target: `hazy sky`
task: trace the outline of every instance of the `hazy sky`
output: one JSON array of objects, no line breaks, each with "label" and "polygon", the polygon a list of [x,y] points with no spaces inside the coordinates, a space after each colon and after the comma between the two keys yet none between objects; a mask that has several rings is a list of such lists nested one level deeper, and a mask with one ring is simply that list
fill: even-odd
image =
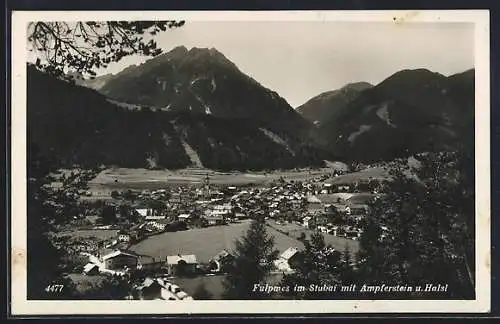
[{"label": "hazy sky", "polygon": [[[350,82],[365,81],[376,84],[401,69],[424,68],[447,75],[463,71],[474,67],[474,25],[465,23],[405,23],[401,24],[380,22],[248,22],[187,22],[183,27],[160,34],[155,38],[159,46],[166,52],[179,45],[184,45],[189,49],[193,47],[215,47],[238,66],[241,71],[254,78],[264,86],[276,91],[290,103],[294,108],[322,92],[337,89]],[[147,59],[142,57],[128,57],[119,62],[109,66],[107,70],[100,73],[117,72],[129,65],[139,63]]]}]

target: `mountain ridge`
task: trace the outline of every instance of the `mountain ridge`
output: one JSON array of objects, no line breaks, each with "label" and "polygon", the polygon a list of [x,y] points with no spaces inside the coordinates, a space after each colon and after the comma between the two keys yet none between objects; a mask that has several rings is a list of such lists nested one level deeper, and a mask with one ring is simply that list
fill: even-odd
[{"label": "mountain ridge", "polygon": [[194,47],[189,50],[184,46],[179,46],[170,51],[153,58],[139,65],[129,67],[107,79],[104,85],[97,88],[99,92],[116,101],[130,104],[134,104],[172,111],[188,111],[194,114],[212,114],[217,117],[247,118],[256,119],[266,123],[271,127],[285,131],[292,129],[301,130],[303,135],[307,134],[312,125],[298,114],[279,94],[265,87],[255,80],[245,74],[221,52],[214,48],[202,48]]},{"label": "mountain ridge", "polygon": [[361,81],[363,82],[355,82],[349,83],[338,89],[324,92],[310,99],[300,106],[296,108],[297,112],[310,121],[318,125],[326,120],[331,118],[335,115],[336,111],[341,110],[361,92],[374,86],[369,83]]},{"label": "mountain ridge", "polygon": [[362,92],[358,97],[348,104],[342,112],[322,124],[318,130],[318,135],[329,150],[347,160],[369,161],[390,159],[425,151],[446,150],[455,149],[460,142],[473,137],[474,93],[474,81],[472,72],[447,76],[424,69],[415,69],[396,72],[375,86]]},{"label": "mountain ridge", "polygon": [[[28,139],[31,146],[36,145],[42,154],[59,160],[61,165],[69,167],[75,164],[88,167],[95,167],[100,165],[138,168],[183,168],[201,163],[203,167],[218,170],[251,170],[284,169],[308,166],[320,166],[324,163],[320,153],[313,146],[294,137],[294,135],[267,125],[261,121],[244,118],[220,117],[204,114],[193,114],[187,111],[153,111],[147,108],[133,110],[118,106],[101,94],[94,90],[51,77],[28,66]],[[193,151],[199,161],[193,161]]]}]

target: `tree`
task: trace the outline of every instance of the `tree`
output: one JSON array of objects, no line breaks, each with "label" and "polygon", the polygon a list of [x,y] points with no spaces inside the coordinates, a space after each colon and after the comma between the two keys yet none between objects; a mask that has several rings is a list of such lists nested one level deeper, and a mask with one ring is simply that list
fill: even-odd
[{"label": "tree", "polygon": [[340,260],[340,269],[339,278],[342,283],[342,284],[347,285],[352,283],[356,283],[357,277],[355,270],[354,270],[352,265],[354,260],[352,258],[352,254],[351,254],[347,244],[346,244]]},{"label": "tree", "polygon": [[311,235],[309,240],[304,240],[304,251],[300,252],[300,259],[296,262],[295,273],[285,275],[282,281],[283,286],[293,287],[302,286],[306,288],[305,291],[294,291],[290,289],[289,295],[295,298],[302,299],[332,299],[336,293],[327,291],[321,292],[309,290],[310,285],[323,285],[334,286],[341,283],[340,278],[341,253],[335,251],[331,245],[327,245],[324,240],[324,236],[319,232],[315,232]]},{"label": "tree", "polygon": [[475,209],[474,156],[470,149],[465,148],[458,152],[447,152],[433,153],[421,157],[422,166],[418,173],[427,188],[428,200],[423,205],[427,214],[431,216],[429,227],[431,227],[432,239],[438,242],[438,252],[443,264],[451,275],[447,280],[453,282],[454,294],[463,297],[470,298],[474,296],[475,282],[474,274],[475,246]]},{"label": "tree", "polygon": [[[75,202],[71,195],[67,196],[65,192],[75,190],[75,186],[80,187],[85,185],[79,181],[84,181],[86,176],[74,174],[63,181],[61,188],[54,188],[49,185],[55,178],[52,174],[56,173],[56,164],[50,159],[41,155],[38,147],[29,141],[27,174],[28,178],[27,211],[27,295],[27,299],[68,299],[73,295],[74,287],[68,279],[64,277],[61,259],[63,255],[62,251],[54,245],[48,233],[53,231],[55,223],[62,222],[65,218],[64,207],[69,210]],[[56,294],[47,288],[54,284],[65,285],[63,291]]]},{"label": "tree", "polygon": [[119,204],[118,209],[121,218],[128,221],[133,223],[137,221],[139,217],[139,215],[132,207],[129,203],[124,203],[120,205]]},{"label": "tree", "polygon": [[411,170],[402,163],[397,163],[391,167],[392,179],[383,184],[384,196],[371,203],[371,211],[366,222],[363,234],[360,241],[361,248],[358,258],[360,262],[358,275],[368,283],[423,285],[430,282],[439,283],[448,283],[450,287],[441,297],[452,297],[471,298],[474,293],[474,281],[473,274],[469,269],[473,268],[467,252],[473,250],[473,230],[469,227],[474,201],[467,191],[473,191],[473,186],[462,178],[467,174],[459,169],[461,156],[454,153],[432,153],[420,156],[421,166],[418,170]]},{"label": "tree", "polygon": [[120,197],[120,193],[118,191],[114,190],[111,192],[111,197],[114,199],[118,199]]},{"label": "tree", "polygon": [[131,292],[131,287],[127,280],[123,278],[117,276],[113,276],[105,279],[97,286],[85,292],[80,294],[79,298],[89,300],[122,300],[129,296]]},{"label": "tree", "polygon": [[208,300],[213,299],[213,294],[209,292],[206,288],[204,283],[200,283],[202,284],[198,285],[192,297],[196,300]]},{"label": "tree", "polygon": [[155,56],[163,52],[151,37],[168,29],[182,26],[184,21],[170,21],[117,21],[97,22],[93,21],[81,22],[31,22],[28,26],[28,41],[31,46],[30,51],[43,53],[43,59],[37,58],[36,65],[39,69],[56,76],[62,76],[70,69],[78,73],[96,76],[95,69],[104,68],[111,62],[118,62],[124,57],[136,54],[151,56]]},{"label": "tree", "polygon": [[101,214],[101,218],[102,218],[104,223],[107,224],[114,224],[112,223],[116,222],[116,215],[115,206],[109,205],[107,205],[103,207]]},{"label": "tree", "polygon": [[273,261],[278,257],[278,252],[274,247],[274,238],[267,232],[265,222],[263,218],[259,218],[253,221],[245,236],[235,242],[236,247],[234,255],[235,257],[234,262],[228,265],[228,273],[224,283],[225,288],[224,299],[264,299],[269,297],[269,295],[258,290],[254,290],[254,285],[258,284],[262,284],[269,274],[273,266]]},{"label": "tree", "polygon": [[[108,63],[118,61],[125,56],[135,54],[158,55],[161,51],[153,40],[147,40],[145,33],[153,34],[166,29],[180,26],[185,22],[158,21],[156,22],[80,22],[76,23],[54,22],[31,22],[28,27],[28,41],[34,51],[38,51],[36,64],[37,68],[51,74],[61,77],[70,70],[83,74],[95,75],[94,69],[106,67]],[[28,299],[40,299],[53,298],[53,295],[47,295],[45,288],[51,284],[59,284],[65,282],[60,264],[62,251],[53,244],[48,234],[55,230],[56,225],[65,223],[72,216],[76,216],[78,212],[77,203],[80,190],[88,190],[87,182],[100,170],[84,171],[60,176],[61,188],[56,188],[49,185],[54,179],[53,173],[64,163],[53,154],[53,159],[42,155],[40,149],[29,140],[28,157],[27,251],[27,270],[28,274],[27,291]]]}]

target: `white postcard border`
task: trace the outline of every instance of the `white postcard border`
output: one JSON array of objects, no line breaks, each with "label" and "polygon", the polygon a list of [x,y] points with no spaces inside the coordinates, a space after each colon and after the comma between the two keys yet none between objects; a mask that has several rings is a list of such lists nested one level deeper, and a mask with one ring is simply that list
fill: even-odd
[{"label": "white postcard border", "polygon": [[[490,205],[490,123],[489,10],[423,10],[401,11],[386,10],[379,11],[172,11],[13,11],[12,16],[12,46],[11,50],[12,70],[11,144],[11,309],[13,315],[156,314],[225,314],[278,313],[282,314],[341,313],[476,313],[489,311],[491,294]],[[26,256],[26,85],[26,26],[29,21],[46,20],[60,21],[93,20],[149,20],[173,19],[191,21],[313,21],[418,23],[427,22],[469,22],[475,24],[476,130],[476,299],[468,301],[436,300],[345,300],[323,301],[185,301],[173,303],[162,301],[27,301],[26,296],[27,287]],[[443,61],[447,54],[443,52]]]}]

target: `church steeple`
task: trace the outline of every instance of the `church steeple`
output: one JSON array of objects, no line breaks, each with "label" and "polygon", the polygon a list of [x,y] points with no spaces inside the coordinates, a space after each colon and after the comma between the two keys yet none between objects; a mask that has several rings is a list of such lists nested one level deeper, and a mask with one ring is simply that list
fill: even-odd
[{"label": "church steeple", "polygon": [[207,173],[205,178],[204,179],[203,183],[204,187],[204,196],[207,198],[209,198],[211,193],[210,190],[210,179],[208,173]]}]

